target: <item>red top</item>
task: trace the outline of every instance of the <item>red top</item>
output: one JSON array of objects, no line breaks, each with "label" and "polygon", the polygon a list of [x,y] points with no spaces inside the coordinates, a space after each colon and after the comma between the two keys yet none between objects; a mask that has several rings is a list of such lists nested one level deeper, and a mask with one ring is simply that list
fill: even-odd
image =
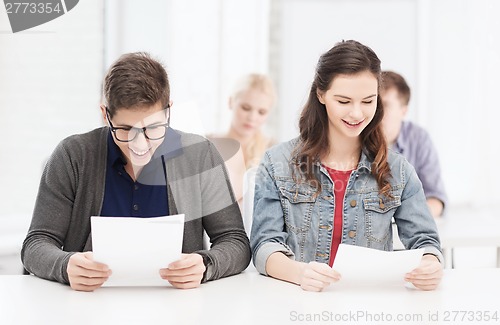
[{"label": "red top", "polygon": [[352,170],[346,171],[340,171],[332,169],[326,166],[324,166],[328,172],[331,178],[334,183],[334,189],[335,207],[333,219],[334,219],[333,227],[333,231],[329,264],[332,267],[340,242],[341,244],[342,234],[344,198],[349,179],[352,172]]}]

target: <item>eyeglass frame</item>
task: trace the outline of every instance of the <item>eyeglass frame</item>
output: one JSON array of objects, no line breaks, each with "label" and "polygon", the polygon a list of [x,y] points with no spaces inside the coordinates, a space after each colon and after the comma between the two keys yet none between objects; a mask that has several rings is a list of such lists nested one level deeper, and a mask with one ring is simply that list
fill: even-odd
[{"label": "eyeglass frame", "polygon": [[[146,130],[152,127],[147,126],[139,128],[135,127],[114,127],[111,121],[109,108],[105,105],[104,107],[106,111],[106,117],[108,121],[110,129],[114,137],[117,141],[126,143],[134,141],[141,132],[146,139],[154,141],[159,140],[165,138],[170,121],[170,104],[164,108],[167,115],[167,122],[162,124],[155,125],[154,128],[159,127],[165,127],[165,132],[163,136],[159,138],[152,139],[146,134]],[[128,131],[134,130],[132,129],[136,130],[136,134],[132,139],[126,140],[122,140],[117,137],[116,132],[118,130],[124,130]]]}]

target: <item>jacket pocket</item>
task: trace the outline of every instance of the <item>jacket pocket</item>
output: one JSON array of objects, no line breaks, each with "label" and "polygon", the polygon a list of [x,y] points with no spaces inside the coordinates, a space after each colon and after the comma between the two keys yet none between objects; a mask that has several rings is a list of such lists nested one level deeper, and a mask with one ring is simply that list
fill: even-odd
[{"label": "jacket pocket", "polygon": [[316,200],[316,189],[308,184],[298,184],[293,181],[278,181],[277,183],[281,196],[281,201],[286,225],[289,230],[295,233],[303,233],[308,231],[310,227],[312,214]]},{"label": "jacket pocket", "polygon": [[392,228],[391,222],[396,210],[401,204],[401,196],[395,196],[392,198],[381,198],[378,196],[371,196],[363,200],[365,212],[365,235],[369,242],[374,242],[378,244],[382,250],[387,244]]}]

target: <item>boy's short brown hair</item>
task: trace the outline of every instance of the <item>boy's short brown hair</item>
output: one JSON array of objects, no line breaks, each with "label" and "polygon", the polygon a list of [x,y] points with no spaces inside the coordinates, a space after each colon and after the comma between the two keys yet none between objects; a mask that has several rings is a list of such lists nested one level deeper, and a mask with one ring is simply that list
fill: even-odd
[{"label": "boy's short brown hair", "polygon": [[395,88],[399,95],[402,101],[406,105],[408,105],[411,96],[411,92],[409,87],[404,78],[399,74],[395,72],[391,71],[382,71],[382,78],[381,89],[384,91],[388,90],[392,88]]},{"label": "boy's short brown hair", "polygon": [[167,107],[170,97],[170,90],[168,76],[164,68],[161,63],[151,57],[148,53],[142,52],[123,54],[119,59],[112,64],[107,73],[104,79],[103,90],[103,98],[108,109],[111,118],[116,112],[116,110],[126,108],[137,108],[154,105],[160,100],[162,107]]}]

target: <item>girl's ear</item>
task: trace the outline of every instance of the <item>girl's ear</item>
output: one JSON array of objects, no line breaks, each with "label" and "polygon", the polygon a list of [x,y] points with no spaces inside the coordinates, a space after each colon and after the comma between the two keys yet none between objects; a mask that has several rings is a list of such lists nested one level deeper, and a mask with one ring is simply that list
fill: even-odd
[{"label": "girl's ear", "polygon": [[325,103],[323,97],[324,93],[318,89],[317,88],[316,93],[317,97],[320,103],[324,105]]}]

